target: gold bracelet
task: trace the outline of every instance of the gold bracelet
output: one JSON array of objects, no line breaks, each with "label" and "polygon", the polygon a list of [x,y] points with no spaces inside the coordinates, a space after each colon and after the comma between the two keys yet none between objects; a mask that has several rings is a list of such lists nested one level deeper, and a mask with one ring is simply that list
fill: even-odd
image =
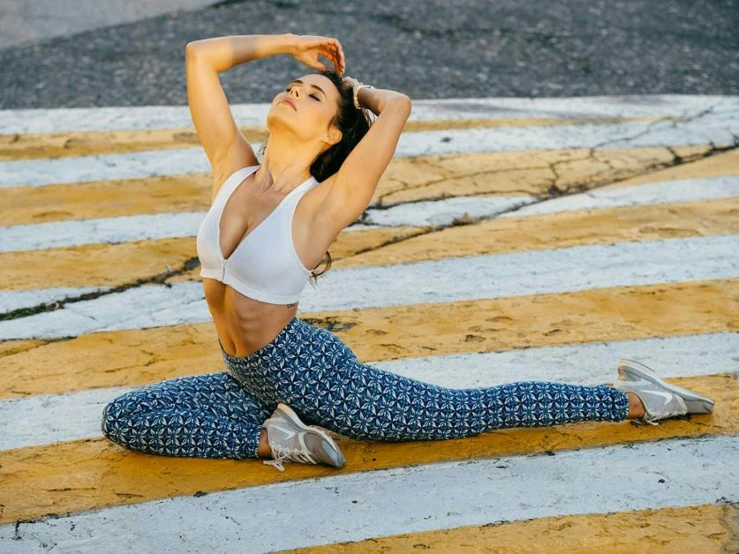
[{"label": "gold bracelet", "polygon": [[362,108],[359,104],[358,97],[358,91],[364,88],[372,89],[376,88],[371,85],[367,85],[360,82],[359,84],[354,87],[353,94],[354,104],[357,109],[361,109]]}]

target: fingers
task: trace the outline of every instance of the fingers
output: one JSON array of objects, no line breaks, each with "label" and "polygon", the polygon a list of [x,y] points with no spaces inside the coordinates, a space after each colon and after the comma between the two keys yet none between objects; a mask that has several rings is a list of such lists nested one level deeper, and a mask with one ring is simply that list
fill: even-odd
[{"label": "fingers", "polygon": [[345,59],[342,47],[338,40],[335,40],[335,44],[334,47],[336,51],[338,62],[339,60],[339,66],[337,66],[339,69],[339,73],[343,73],[345,66]]},{"label": "fingers", "polygon": [[319,54],[331,62],[335,67],[336,72],[340,74],[342,69],[341,64],[338,57],[332,50],[322,49]]},{"label": "fingers", "polygon": [[345,66],[345,59],[342,46],[338,40],[333,38],[327,38],[324,45],[331,54],[330,58],[339,74],[343,73]]},{"label": "fingers", "polygon": [[332,62],[336,69],[336,71],[340,73],[341,68],[342,70],[340,56],[334,48],[328,47],[324,52],[324,56]]},{"label": "fingers", "polygon": [[[337,39],[329,37],[318,37],[304,45],[308,48],[316,48],[320,54],[334,65],[336,72],[340,75],[345,71],[345,58],[342,46]],[[321,66],[327,70],[329,68],[322,64],[313,66],[317,69]]]}]

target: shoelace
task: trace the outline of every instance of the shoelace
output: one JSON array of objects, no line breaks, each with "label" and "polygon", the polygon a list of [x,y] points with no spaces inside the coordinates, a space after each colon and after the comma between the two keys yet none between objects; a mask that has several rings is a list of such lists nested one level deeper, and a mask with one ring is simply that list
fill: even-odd
[{"label": "shoelace", "polygon": [[642,425],[649,424],[654,426],[659,425],[660,425],[660,423],[652,421],[648,419],[645,418],[649,417],[645,414],[641,419],[637,419],[633,420],[637,425]]},{"label": "shoelace", "polygon": [[317,462],[310,454],[298,448],[292,448],[280,445],[273,445],[272,449],[277,458],[270,460],[264,460],[263,463],[267,465],[271,465],[280,471],[284,471],[283,460],[288,460],[316,464]]},{"label": "shoelace", "polygon": [[660,425],[660,422],[653,421],[652,418],[663,419],[673,417],[682,413],[687,413],[688,411],[687,407],[683,399],[679,395],[675,395],[678,403],[682,408],[680,412],[664,412],[651,415],[645,411],[645,415],[639,420],[643,424]]}]

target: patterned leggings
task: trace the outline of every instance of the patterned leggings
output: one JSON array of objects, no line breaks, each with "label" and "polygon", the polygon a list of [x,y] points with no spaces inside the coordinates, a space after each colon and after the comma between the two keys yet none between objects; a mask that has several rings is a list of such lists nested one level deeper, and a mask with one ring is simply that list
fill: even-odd
[{"label": "patterned leggings", "polygon": [[358,361],[350,348],[333,333],[300,320],[296,316],[269,344],[248,356],[234,357],[225,352],[219,340],[227,371],[170,379],[128,392],[110,402],[103,410],[102,431],[106,437],[127,448],[160,455],[207,458],[256,459],[262,425],[281,401],[289,405],[305,423],[319,426],[349,438],[382,441],[438,440],[472,436],[495,429],[515,427],[538,427],[584,421],[623,421],[628,414],[628,398],[624,392],[608,385],[587,386],[552,382],[524,381],[489,387],[458,389],[439,386],[398,375]]}]

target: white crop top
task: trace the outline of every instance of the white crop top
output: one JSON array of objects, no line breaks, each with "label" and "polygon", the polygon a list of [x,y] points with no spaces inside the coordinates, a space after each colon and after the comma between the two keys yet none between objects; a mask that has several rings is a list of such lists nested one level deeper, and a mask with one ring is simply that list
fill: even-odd
[{"label": "white crop top", "polygon": [[297,301],[307,282],[310,270],[303,265],[296,252],[292,238],[292,220],[298,202],[306,192],[319,183],[315,178],[311,177],[292,190],[266,218],[254,228],[248,231],[246,237],[236,248],[228,259],[224,259],[219,242],[220,221],[226,203],[235,190],[250,174],[258,170],[260,164],[237,170],[223,183],[199,228],[197,235],[197,253],[201,263],[200,277],[215,279],[232,287],[243,295],[268,303],[287,304]]}]

